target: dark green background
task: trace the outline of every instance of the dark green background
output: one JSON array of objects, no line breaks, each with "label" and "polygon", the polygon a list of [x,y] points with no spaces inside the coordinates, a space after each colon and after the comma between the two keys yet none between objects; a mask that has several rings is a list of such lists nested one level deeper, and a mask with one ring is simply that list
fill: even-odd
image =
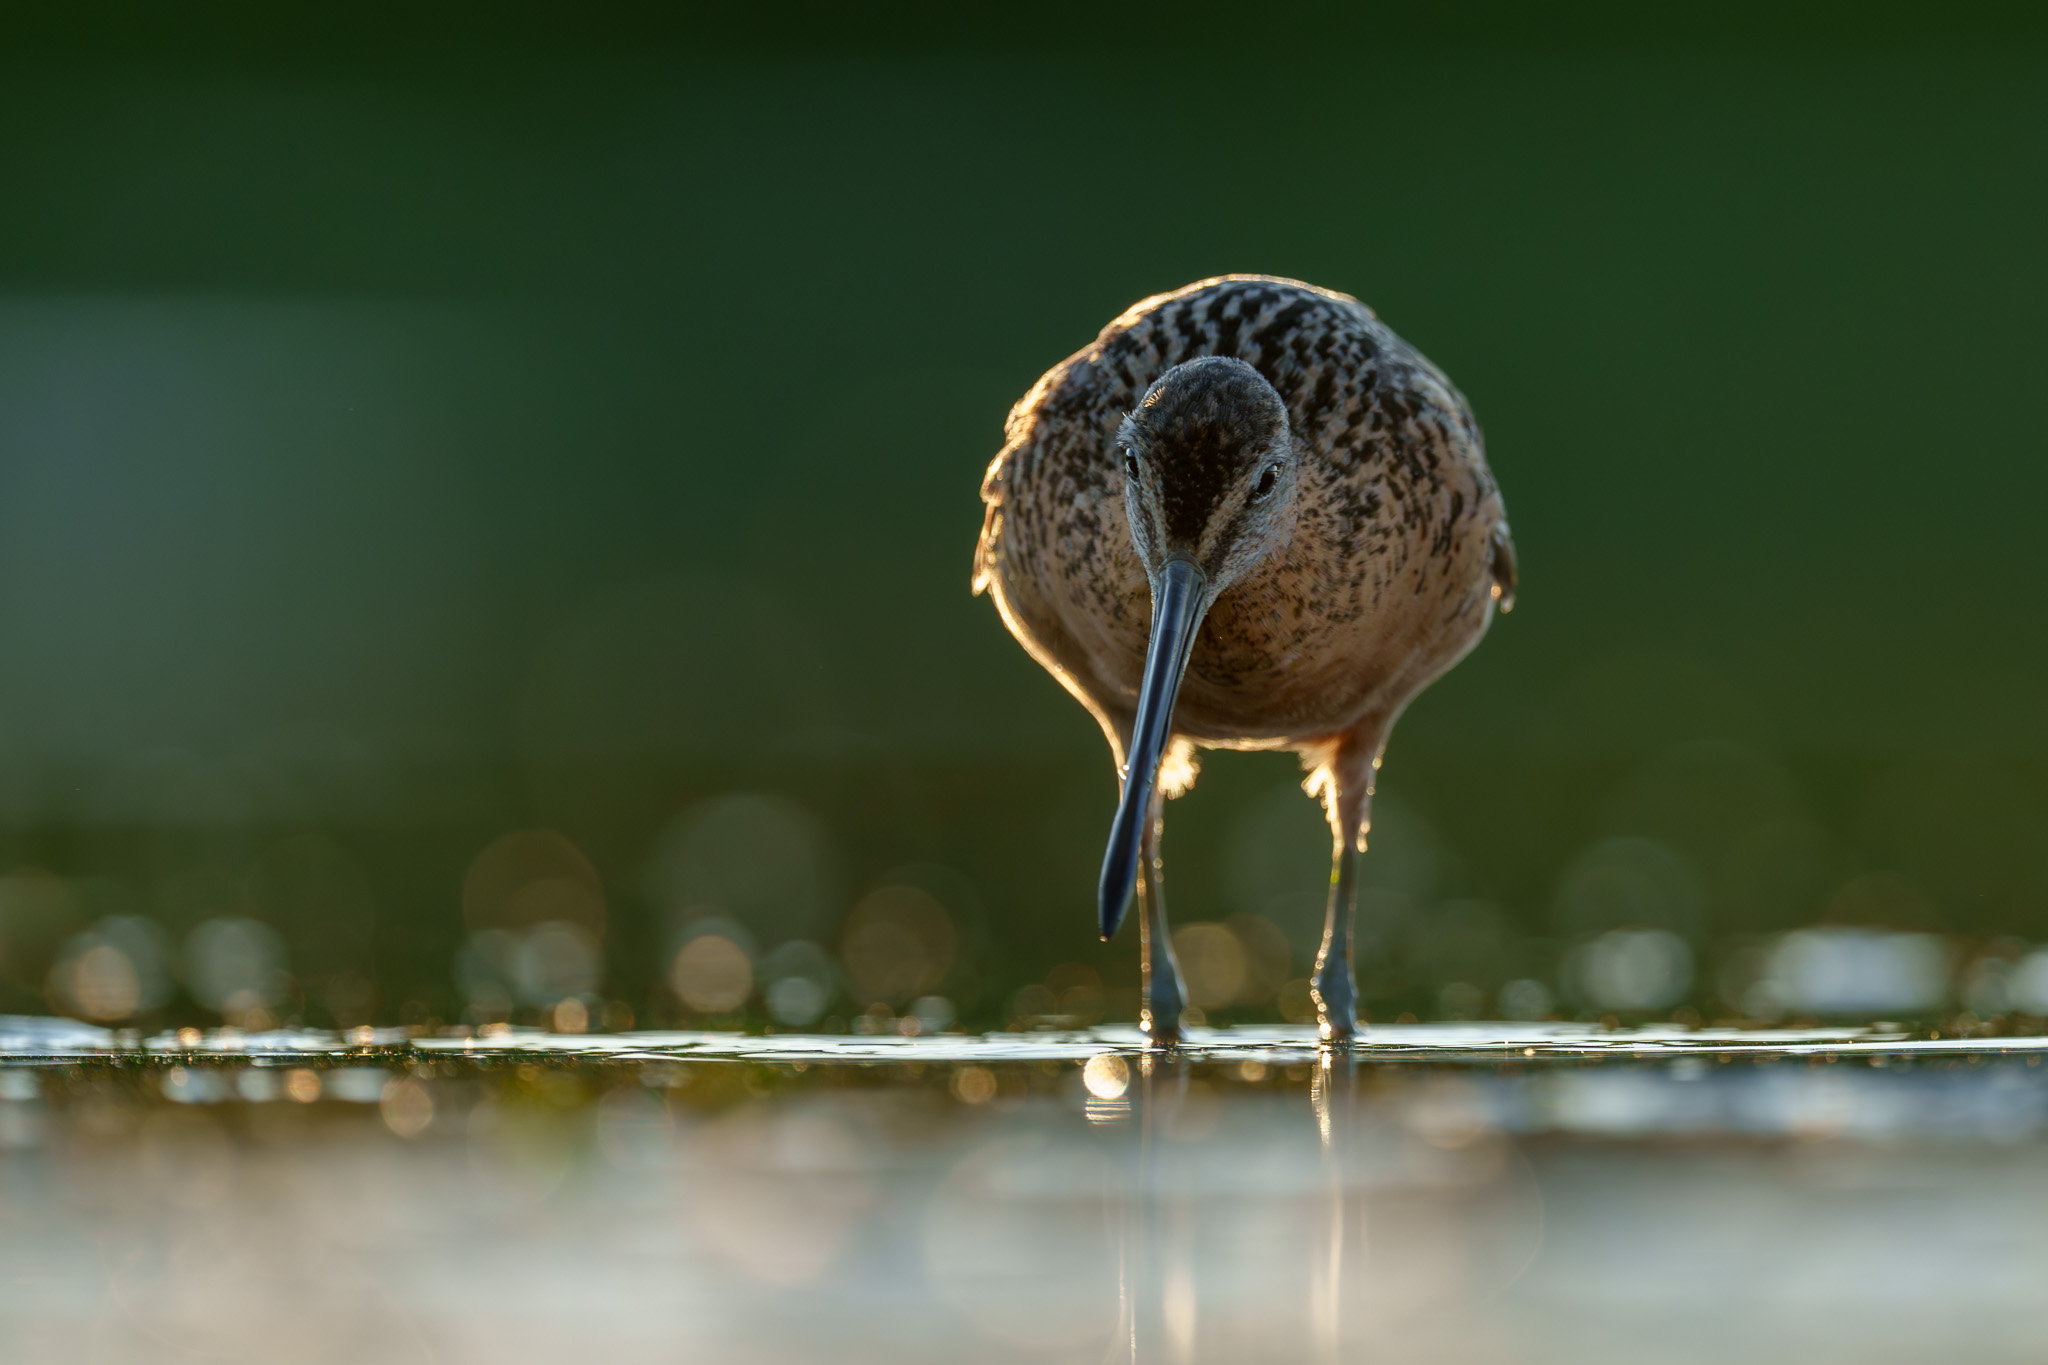
[{"label": "dark green background", "polygon": [[[987,1023],[1012,988],[1069,959],[1133,980],[1133,943],[1093,944],[1091,886],[1115,786],[1099,734],[966,591],[980,477],[1013,399],[1133,299],[1225,270],[1281,273],[1357,294],[1453,375],[1480,415],[1521,547],[1523,605],[1403,721],[1383,773],[1388,838],[1431,850],[1422,899],[1484,898],[1513,926],[1501,972],[1548,972],[1562,870],[1603,835],[1649,834],[1688,857],[1711,894],[1704,945],[1848,913],[1829,897],[1861,873],[1918,887],[1903,918],[1965,937],[2048,938],[2048,718],[2042,706],[2043,317],[2048,315],[2048,63],[2035,33],[2001,10],[1734,10],[1687,30],[1591,8],[1540,25],[1503,6],[1416,13],[1184,12],[1170,25],[1076,12],[584,12],[367,9],[276,24],[261,8],[106,8],[14,14],[0,30],[0,861],[82,878],[169,924],[228,906],[245,871],[278,838],[316,830],[361,862],[379,1017],[452,1015],[457,887],[472,855],[509,828],[557,828],[598,861],[612,894],[610,992],[661,1017],[657,919],[637,888],[651,838],[682,807],[728,790],[785,793],[830,829],[843,903],[904,862],[947,863],[979,890],[970,961],[951,987]],[[1220,755],[1168,824],[1176,915],[1205,920],[1243,910],[1247,831],[1298,850],[1302,887],[1322,881],[1315,815],[1284,758]],[[14,927],[0,961],[7,1007],[36,1008],[57,926]],[[1425,922],[1371,1005],[1428,1010],[1435,971]],[[296,971],[327,971],[318,926],[286,920]],[[196,909],[165,887],[223,887]]]}]

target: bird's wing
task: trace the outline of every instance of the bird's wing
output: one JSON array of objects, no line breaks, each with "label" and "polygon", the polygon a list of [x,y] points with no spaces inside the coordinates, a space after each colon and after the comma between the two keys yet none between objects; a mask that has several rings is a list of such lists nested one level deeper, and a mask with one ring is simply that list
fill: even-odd
[{"label": "bird's wing", "polygon": [[1009,489],[1010,476],[1019,457],[1033,439],[1038,416],[1048,394],[1065,379],[1077,357],[1071,357],[1042,376],[1012,408],[1005,421],[1005,444],[988,465],[979,492],[985,505],[984,524],[976,547],[971,588],[975,596],[989,589],[994,571],[993,561],[1001,537],[1004,505]]},{"label": "bird's wing", "polygon": [[992,562],[995,541],[1001,531],[1001,510],[1007,461],[1012,448],[1007,446],[990,462],[980,489],[985,506],[984,522],[975,550],[971,583],[972,595],[980,595],[990,586],[993,569]]}]

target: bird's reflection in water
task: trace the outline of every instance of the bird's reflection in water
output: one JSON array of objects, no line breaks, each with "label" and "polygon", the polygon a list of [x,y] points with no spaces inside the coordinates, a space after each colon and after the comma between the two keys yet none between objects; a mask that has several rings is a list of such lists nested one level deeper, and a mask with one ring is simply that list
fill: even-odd
[{"label": "bird's reflection in water", "polygon": [[[299,1100],[290,1085],[243,1085],[250,1059],[89,1072],[1,1070],[0,1264],[35,1267],[35,1289],[0,1303],[22,1339],[104,1343],[107,1362],[160,1359],[162,1343],[227,1362],[285,1358],[309,1324],[338,1345],[323,1360],[377,1359],[526,1360],[629,1338],[693,1360],[1157,1362],[1395,1359],[1632,1362],[1601,1322],[1685,1319],[1706,1335],[1667,1354],[1676,1363],[1743,1357],[1811,1312],[1770,1292],[1801,1283],[1855,1308],[1828,1320],[1828,1357],[1878,1358],[1956,1295],[1984,1304],[1989,1333],[2048,1268],[2048,1238],[2031,1215],[2048,1180],[2027,1137],[2048,1131],[2048,1068],[2017,1055],[1969,1067],[1712,1061],[1464,1067],[1315,1052],[1221,1059],[1188,1050],[1112,1053],[912,1068],[788,1067],[669,1058],[604,1066],[328,1067]],[[1954,1230],[1915,1223],[1912,1238],[1870,1235],[1922,1204],[1933,1187],[1959,1211]],[[1988,1278],[1966,1253],[1993,1233],[2012,1261]],[[1761,1305],[1771,1331],[1712,1309],[1739,1296]]]},{"label": "bird's reflection in water", "polygon": [[1129,1348],[1131,1360],[1157,1360],[1178,1365],[1193,1360],[1198,1304],[1192,1259],[1192,1213],[1187,1195],[1168,1180],[1159,1146],[1172,1135],[1181,1135],[1190,1104],[1190,1067],[1185,1059],[1171,1055],[1148,1054],[1140,1059],[1140,1107],[1134,1178],[1130,1185],[1139,1207],[1133,1222],[1136,1229],[1137,1271],[1134,1277]]},{"label": "bird's reflection in water", "polygon": [[1341,1338],[1341,1293],[1347,1229],[1347,1208],[1343,1137],[1348,1137],[1354,1113],[1358,1061],[1354,1055],[1325,1052],[1319,1059],[1312,1080],[1311,1099],[1321,1144],[1327,1203],[1327,1235],[1319,1261],[1312,1273],[1311,1323],[1313,1342],[1320,1360],[1335,1362]]},{"label": "bird's reflection in water", "polygon": [[1198,1360],[1251,1358],[1264,1348],[1319,1362],[1337,1362],[1388,1331],[1398,1336],[1453,1302],[1478,1300],[1507,1288],[1533,1257],[1540,1240],[1541,1216],[1529,1170],[1504,1136],[1488,1124],[1478,1088],[1457,1076],[1378,1076],[1347,1051],[1329,1050],[1306,1070],[1308,1085],[1218,1097],[1218,1081],[1169,1051],[1137,1060],[1132,1122],[1113,1139],[1124,1144],[1109,1222],[1118,1266],[1120,1319],[1103,1359],[1183,1365]]}]

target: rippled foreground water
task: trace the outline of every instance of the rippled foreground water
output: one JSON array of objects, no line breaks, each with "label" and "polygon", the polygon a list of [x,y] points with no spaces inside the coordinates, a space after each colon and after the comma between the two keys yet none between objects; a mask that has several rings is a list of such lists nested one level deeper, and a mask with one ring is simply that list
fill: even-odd
[{"label": "rippled foreground water", "polygon": [[1324,1055],[1300,1029],[1207,1032],[1178,1053],[1145,1054],[1131,1033],[883,1040],[681,1034],[467,1040],[291,1034],[120,1039],[58,1021],[0,1020],[0,1362],[60,1362],[1067,1361],[1613,1362],[2039,1360],[2047,1347],[2048,1039],[1939,1040],[1857,1032],[1636,1033],[1482,1025],[1378,1029],[1357,1054]]}]

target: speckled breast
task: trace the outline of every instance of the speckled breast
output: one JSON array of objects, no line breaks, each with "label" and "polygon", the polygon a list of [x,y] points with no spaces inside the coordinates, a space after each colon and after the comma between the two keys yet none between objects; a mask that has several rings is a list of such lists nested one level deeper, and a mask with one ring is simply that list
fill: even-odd
[{"label": "speckled breast", "polygon": [[1110,325],[1093,344],[1047,373],[1011,414],[1008,443],[983,482],[988,511],[977,559],[976,587],[991,586],[1019,639],[1093,708],[1114,718],[1133,709],[1150,620],[1149,590],[1126,523],[1114,435],[1121,417],[1168,368],[1200,355],[1232,355],[1256,367],[1285,401],[1302,466],[1297,522],[1286,548],[1218,599],[1201,628],[1176,709],[1174,730],[1209,744],[1282,747],[1346,729],[1370,710],[1394,710],[1476,644],[1491,617],[1501,505],[1470,410],[1445,378],[1355,300],[1290,281],[1234,276],[1142,302]]}]

